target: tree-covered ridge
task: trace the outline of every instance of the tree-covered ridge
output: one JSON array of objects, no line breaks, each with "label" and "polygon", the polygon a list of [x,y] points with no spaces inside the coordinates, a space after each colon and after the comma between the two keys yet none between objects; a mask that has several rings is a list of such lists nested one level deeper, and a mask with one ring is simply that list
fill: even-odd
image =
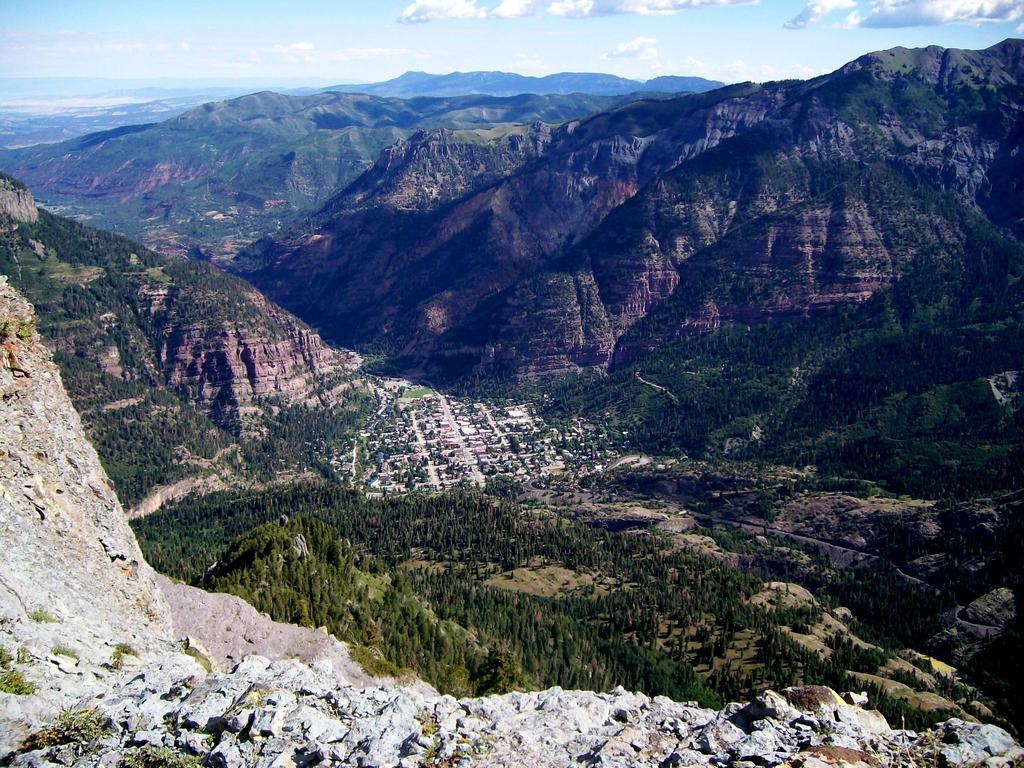
[{"label": "tree-covered ridge", "polygon": [[[122,237],[55,216],[41,209],[37,222],[0,222],[0,271],[35,304],[42,335],[55,350],[65,382],[124,504],[135,504],[156,487],[198,475],[216,475],[264,482],[282,471],[312,469],[328,476],[333,472],[323,461],[325,444],[352,429],[367,406],[366,397],[353,389],[344,402],[329,409],[279,401],[261,411],[254,429],[242,432],[232,397],[231,371],[202,369],[197,376],[206,389],[179,379],[188,360],[171,360],[170,348],[186,339],[200,352],[231,336],[271,345],[310,333],[304,324],[268,303],[250,285],[207,264],[162,256]],[[339,384],[347,375],[339,370],[316,377],[311,386],[325,391]],[[291,370],[290,376],[309,375],[309,370]]]},{"label": "tree-covered ridge", "polygon": [[[782,160],[762,166],[751,196],[765,195],[773,173],[809,172],[811,199],[800,206],[830,210],[855,204],[872,213],[880,244],[899,267],[890,277],[892,284],[861,303],[841,304],[806,314],[785,309],[802,286],[792,286],[788,295],[770,277],[773,264],[744,266],[741,254],[785,227],[795,211],[757,215],[731,235],[694,254],[680,267],[684,280],[675,294],[628,332],[620,345],[623,360],[607,378],[568,379],[545,387],[553,413],[582,413],[626,427],[637,446],[652,451],[701,457],[754,458],[797,465],[816,464],[823,473],[876,481],[890,490],[932,497],[960,497],[1020,487],[1024,428],[1020,407],[994,390],[989,379],[1024,367],[1023,246],[950,196],[932,193],[884,163],[861,168]],[[680,189],[660,197],[663,206],[696,193],[701,177],[679,176]],[[707,154],[703,161],[712,176],[740,164],[724,152]],[[829,267],[827,250],[816,264],[820,281],[851,265]],[[754,304],[768,315],[752,322],[736,308]],[[637,374],[670,390],[672,399],[643,384]],[[672,230],[656,231],[659,237],[672,238]],[[662,209],[654,203],[654,222]]]},{"label": "tree-covered ridge", "polygon": [[[531,509],[477,495],[412,496],[371,500],[327,483],[280,487],[260,494],[220,493],[186,501],[134,523],[147,557],[158,569],[195,582],[212,562],[262,563],[242,568],[237,582],[258,602],[257,585],[281,580],[275,591],[279,617],[304,616],[316,604],[331,604],[317,574],[290,556],[266,554],[293,546],[294,534],[263,530],[251,540],[244,532],[288,514],[316,518],[362,553],[380,558],[441,621],[452,621],[465,628],[481,647],[504,648],[522,671],[524,684],[604,689],[615,685],[709,703],[739,697],[753,690],[807,680],[848,687],[860,685],[846,678],[848,669],[873,673],[887,658],[885,651],[859,649],[839,636],[827,661],[791,641],[782,628],[815,622],[815,610],[778,607],[769,612],[749,601],[760,590],[761,579],[723,562],[672,547],[660,535],[611,533],[570,522],[543,509]],[[432,651],[417,644],[430,635],[413,626],[381,621],[377,647],[395,663],[430,669]],[[577,588],[554,594],[534,594],[495,587],[494,577],[521,569],[528,572],[555,566],[576,575]],[[467,652],[464,662],[472,677],[481,675],[478,658]],[[879,693],[880,706],[894,714],[902,705]],[[456,648],[446,644],[442,655],[449,661]],[[244,537],[223,557],[234,536]],[[921,715],[911,710],[909,723]]]},{"label": "tree-covered ridge", "polygon": [[[74,339],[81,344],[89,340],[86,332],[98,335],[95,343],[120,341],[113,326],[136,326],[151,347],[159,345],[161,328],[181,322],[215,325],[224,322],[245,324],[269,335],[280,334],[284,329],[279,313],[269,313],[248,284],[205,263],[165,257],[121,236],[54,215],[43,209],[37,222],[20,224],[4,241],[4,272],[40,309],[42,326],[53,330],[64,343],[66,331],[86,326]],[[155,309],[146,298],[147,291],[166,291],[171,295]],[[114,312],[117,323],[107,320],[104,328],[96,318],[103,312]]]},{"label": "tree-covered ridge", "polygon": [[285,518],[262,525],[237,538],[202,579],[203,588],[235,594],[278,620],[310,627],[327,627],[332,634],[352,645],[354,655],[372,670],[386,674],[401,674],[408,669],[445,692],[460,695],[490,692],[483,678],[488,654],[463,628],[450,621],[439,620],[399,572],[389,572],[378,559],[356,552],[334,529],[318,519]]}]

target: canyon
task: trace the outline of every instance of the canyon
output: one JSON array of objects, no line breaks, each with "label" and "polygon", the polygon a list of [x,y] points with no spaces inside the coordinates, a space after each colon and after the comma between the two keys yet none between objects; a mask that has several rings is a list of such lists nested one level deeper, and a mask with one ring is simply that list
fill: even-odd
[{"label": "canyon", "polygon": [[[32,307],[0,278],[0,392],[5,408],[0,522],[8,544],[0,571],[0,641],[18,651],[3,657],[5,688],[17,679],[18,691],[0,693],[0,760],[15,766],[98,766],[133,761],[201,761],[226,768],[339,762],[367,766],[433,766],[442,761],[494,766],[597,764],[608,766],[705,765],[756,758],[768,765],[891,765],[937,753],[952,768],[1011,766],[1024,752],[1002,728],[953,719],[923,733],[893,730],[859,693],[838,694],[820,686],[795,687],[717,711],[618,689],[605,693],[553,690],[460,700],[436,694],[422,684],[366,677],[348,663],[344,646],[322,635],[320,641],[305,640],[306,658],[265,619],[248,613],[251,650],[277,649],[277,660],[251,653],[238,660],[210,638],[212,654],[197,637],[180,637],[184,627],[214,634],[222,623],[247,612],[236,598],[203,597],[194,589],[159,581],[142,558],[127,521],[61,383],[60,374],[36,331]],[[311,638],[319,632],[292,629]]]}]

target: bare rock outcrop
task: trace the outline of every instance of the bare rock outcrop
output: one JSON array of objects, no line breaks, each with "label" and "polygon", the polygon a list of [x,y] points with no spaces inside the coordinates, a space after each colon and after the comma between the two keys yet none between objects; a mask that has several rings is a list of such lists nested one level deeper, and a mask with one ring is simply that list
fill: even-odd
[{"label": "bare rock outcrop", "polygon": [[22,185],[4,174],[0,173],[0,217],[7,216],[17,222],[35,222],[38,218],[38,212],[32,194]]},{"label": "bare rock outcrop", "polygon": [[147,666],[95,703],[95,721],[101,724],[87,754],[77,755],[66,745],[42,746],[10,755],[15,766],[108,766],[131,754],[174,756],[224,768],[319,765],[379,767],[450,766],[501,768],[557,768],[575,765],[633,768],[649,766],[834,765],[894,768],[927,759],[951,768],[1010,768],[1024,753],[1006,732],[995,726],[951,720],[925,733],[893,730],[879,713],[858,706],[866,697],[814,686],[765,693],[748,703],[733,703],[719,711],[618,689],[605,693],[553,689],[461,700],[393,686],[357,687],[340,685],[331,663],[274,662],[252,655],[226,673],[206,674],[192,661],[177,654]]},{"label": "bare rock outcrop", "polygon": [[[159,648],[170,635],[170,616],[151,569],[146,565],[120,504],[64,388],[59,371],[35,329],[33,308],[0,277],[0,537],[4,551],[0,561],[0,615],[6,652],[41,661],[26,668],[28,681],[41,683],[37,702],[44,711],[68,703],[63,691],[45,685],[46,669],[53,665],[98,664],[109,660],[118,642],[140,649]],[[0,732],[17,727],[4,719],[8,709],[0,708]],[[63,658],[52,662],[55,648],[64,650]]]},{"label": "bare rock outcrop", "polygon": [[190,305],[195,297],[183,296],[175,286],[163,287],[145,286],[139,293],[140,303],[157,328],[157,361],[168,386],[191,391],[195,402],[207,409],[238,411],[268,398],[291,404],[319,401],[329,405],[336,401],[344,375],[356,366],[355,356],[328,346],[318,334],[272,304],[254,290],[244,289],[245,310],[250,321],[242,322],[206,317],[196,313]]}]

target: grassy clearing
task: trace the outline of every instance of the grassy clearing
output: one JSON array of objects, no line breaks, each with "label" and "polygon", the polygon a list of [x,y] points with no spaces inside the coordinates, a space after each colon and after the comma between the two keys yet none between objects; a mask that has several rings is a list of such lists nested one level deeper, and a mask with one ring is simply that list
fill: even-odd
[{"label": "grassy clearing", "polygon": [[955,703],[935,693],[926,691],[917,691],[903,683],[863,672],[848,672],[850,676],[866,684],[873,684],[879,686],[888,695],[894,698],[903,700],[915,708],[927,712],[941,712],[960,709]]},{"label": "grassy clearing", "polygon": [[404,399],[418,399],[432,395],[434,391],[426,387],[414,387],[403,392],[401,397]]},{"label": "grassy clearing", "polygon": [[[589,574],[576,572],[561,566],[547,565],[549,566],[521,567],[492,576],[485,583],[494,587],[542,597],[555,597],[575,592],[588,590],[595,585],[595,578]],[[595,591],[604,591],[599,587],[595,587]]]},{"label": "grassy clearing", "polygon": [[172,278],[168,275],[162,266],[146,268],[145,275],[151,281],[163,284],[168,284],[172,282]]}]

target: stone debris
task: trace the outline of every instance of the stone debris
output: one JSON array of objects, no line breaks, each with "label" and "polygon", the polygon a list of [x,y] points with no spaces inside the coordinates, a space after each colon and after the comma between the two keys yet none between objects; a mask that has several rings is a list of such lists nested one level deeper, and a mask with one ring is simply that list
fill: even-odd
[{"label": "stone debris", "polygon": [[610,768],[642,766],[798,766],[816,768],[825,765],[903,766],[918,758],[948,768],[1013,766],[1024,754],[1007,732],[995,726],[951,720],[926,733],[892,730],[879,713],[848,704],[828,688],[806,687],[764,693],[747,704],[730,704],[719,711],[618,689],[605,693],[553,689],[461,700],[397,685],[360,688],[339,681],[329,661],[312,665],[250,656],[227,672],[208,673],[189,656],[173,652],[122,676],[115,685],[79,704],[100,712],[109,728],[88,752],[67,763],[68,751],[59,745],[5,756],[12,766],[115,766],[125,756],[145,746],[167,748],[216,768],[331,765],[371,767],[458,766],[533,768],[580,765]]}]

